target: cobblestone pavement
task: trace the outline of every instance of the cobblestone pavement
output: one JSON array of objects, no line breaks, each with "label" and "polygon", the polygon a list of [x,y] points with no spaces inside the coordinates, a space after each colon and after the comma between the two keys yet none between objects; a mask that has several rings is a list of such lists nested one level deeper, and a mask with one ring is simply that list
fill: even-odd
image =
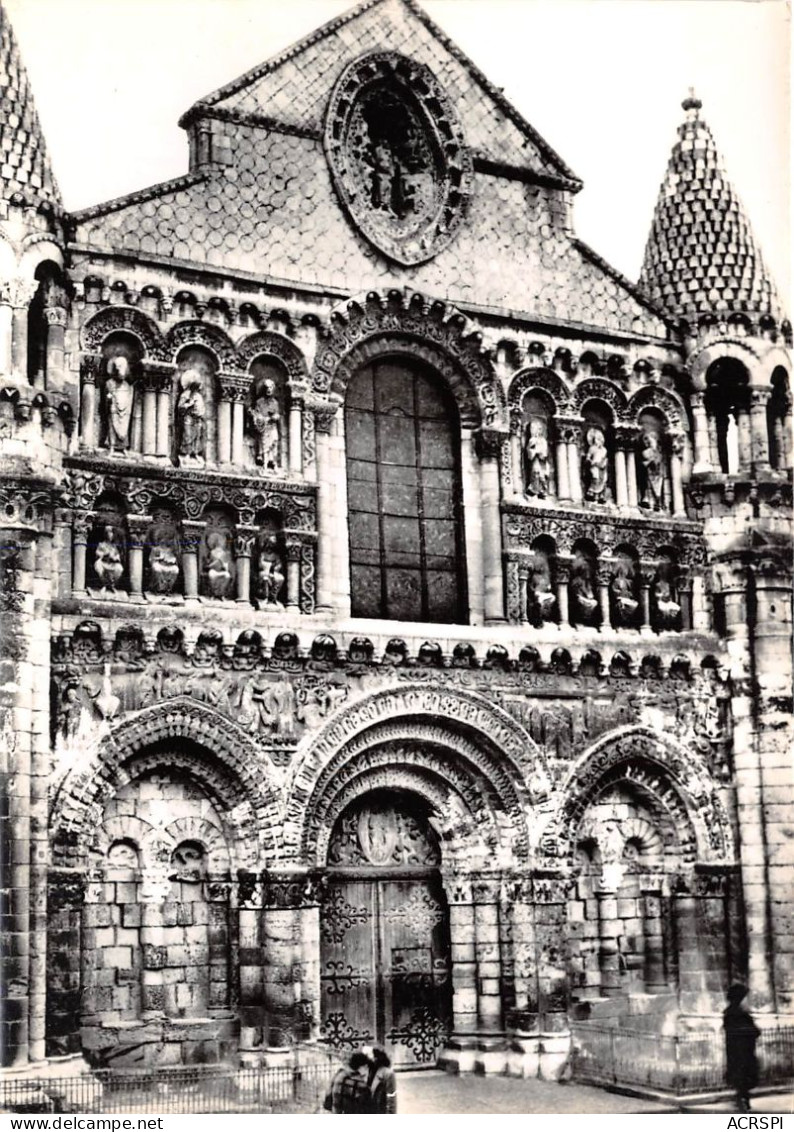
[{"label": "cobblestone pavement", "polygon": [[[433,1072],[399,1074],[398,1081],[398,1100],[400,1114],[528,1113],[584,1113],[588,1114],[698,1112],[732,1112],[734,1107],[727,1101],[706,1105],[678,1105],[616,1094],[588,1086],[572,1084],[565,1085],[533,1079],[527,1080],[494,1077],[456,1076]],[[794,1113],[794,1094],[754,1098],[753,1109],[759,1113]]]}]

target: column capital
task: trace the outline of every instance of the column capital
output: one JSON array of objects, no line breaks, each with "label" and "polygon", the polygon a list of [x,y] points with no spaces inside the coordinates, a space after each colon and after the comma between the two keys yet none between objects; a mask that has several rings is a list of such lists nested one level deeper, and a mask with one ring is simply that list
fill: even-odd
[{"label": "column capital", "polygon": [[313,396],[306,399],[306,407],[313,413],[316,431],[320,433],[329,433],[341,401],[333,399],[326,399]]},{"label": "column capital", "polygon": [[83,384],[88,385],[94,385],[102,371],[103,361],[101,355],[82,355],[80,362],[80,374]]},{"label": "column capital", "polygon": [[146,361],[142,363],[141,367],[145,389],[170,391],[176,370],[176,366],[172,363]]},{"label": "column capital", "polygon": [[235,556],[239,558],[250,558],[259,532],[257,527],[243,525],[238,525],[235,532],[234,544]]},{"label": "column capital", "polygon": [[59,306],[49,306],[44,308],[43,312],[45,320],[49,326],[65,327],[67,323],[68,315],[66,308]]},{"label": "column capital", "polygon": [[481,461],[488,459],[499,459],[503,444],[509,439],[509,433],[503,430],[489,427],[483,427],[474,432],[475,448],[477,455]]},{"label": "column capital", "polygon": [[221,371],[218,375],[219,393],[219,400],[234,403],[246,402],[251,386],[251,375],[246,375]]}]

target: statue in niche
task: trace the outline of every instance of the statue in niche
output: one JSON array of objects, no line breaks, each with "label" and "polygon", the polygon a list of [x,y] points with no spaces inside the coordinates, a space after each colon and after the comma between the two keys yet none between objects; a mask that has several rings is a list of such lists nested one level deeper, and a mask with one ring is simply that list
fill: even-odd
[{"label": "statue in niche", "polygon": [[540,419],[532,419],[529,424],[527,431],[525,445],[525,460],[526,494],[540,498],[545,498],[549,491],[550,470],[549,457],[549,451],[546,422]]},{"label": "statue in niche", "polygon": [[652,595],[660,628],[671,629],[676,627],[681,608],[676,600],[671,578],[672,566],[668,564],[660,567],[658,571],[652,587]]},{"label": "statue in niche", "polygon": [[664,472],[663,455],[661,449],[659,437],[656,432],[649,430],[642,433],[640,458],[643,469],[643,490],[640,502],[641,507],[656,511],[663,510]]},{"label": "statue in niche", "polygon": [[251,418],[255,435],[254,453],[256,464],[271,470],[279,470],[281,459],[282,425],[280,408],[274,380],[265,379],[258,388],[251,410]]},{"label": "statue in niche", "polygon": [[69,684],[63,691],[58,713],[58,727],[62,736],[66,740],[72,739],[78,736],[82,730],[84,715],[84,707],[80,687],[76,684]]},{"label": "statue in niche", "polygon": [[546,554],[542,552],[537,552],[534,557],[533,563],[529,580],[529,592],[530,602],[538,621],[543,622],[551,620],[556,604],[556,597],[552,589],[551,571]]},{"label": "statue in niche", "polygon": [[108,447],[113,451],[126,451],[129,447],[130,427],[133,407],[134,391],[130,379],[130,368],[128,359],[123,355],[117,355],[108,362],[108,374],[105,384],[106,412],[106,423]]},{"label": "statue in niche", "polygon": [[418,121],[403,99],[387,89],[379,89],[361,104],[364,148],[362,154],[364,160],[371,170],[370,183],[370,198],[373,208],[396,220],[402,221],[425,210],[432,199],[432,156]]},{"label": "statue in niche", "polygon": [[179,562],[175,546],[175,532],[173,523],[169,515],[155,514],[155,520],[149,534],[148,585],[149,592],[159,595],[170,595],[176,586],[179,575]]},{"label": "statue in niche", "polygon": [[280,597],[285,579],[284,569],[278,547],[278,539],[276,534],[267,534],[260,539],[255,578],[255,595],[261,608],[266,607],[282,608]]},{"label": "statue in niche", "polygon": [[118,533],[111,524],[106,524],[102,529],[102,535],[97,543],[94,558],[94,570],[102,588],[115,593],[116,587],[124,572],[124,565],[118,543]]},{"label": "statue in niche", "polygon": [[608,461],[609,457],[606,445],[604,430],[599,426],[593,426],[587,430],[586,439],[585,466],[587,477],[586,498],[590,501],[602,503],[606,501],[608,482]]},{"label": "statue in niche", "polygon": [[203,380],[198,370],[190,368],[183,373],[180,380],[181,390],[176,409],[178,436],[178,456],[193,460],[203,460],[205,454],[206,432],[206,403],[203,393]]},{"label": "statue in niche", "polygon": [[619,560],[611,581],[610,588],[613,601],[616,620],[619,626],[629,625],[633,620],[638,608],[638,602],[635,597],[635,575],[634,564],[630,558],[626,557]]},{"label": "statue in niche", "polygon": [[574,561],[571,573],[571,594],[575,612],[579,620],[584,624],[592,624],[599,604],[595,595],[595,584],[594,569],[592,564],[585,554],[578,553]]},{"label": "statue in niche", "polygon": [[121,869],[137,869],[139,863],[137,850],[132,843],[123,840],[114,842],[110,847],[107,854],[107,863],[110,868]]},{"label": "statue in niche", "polygon": [[231,557],[226,536],[224,532],[220,530],[208,531],[206,538],[206,545],[207,551],[204,569],[207,587],[210,596],[220,599],[226,598],[229,594],[234,578],[234,574]]}]

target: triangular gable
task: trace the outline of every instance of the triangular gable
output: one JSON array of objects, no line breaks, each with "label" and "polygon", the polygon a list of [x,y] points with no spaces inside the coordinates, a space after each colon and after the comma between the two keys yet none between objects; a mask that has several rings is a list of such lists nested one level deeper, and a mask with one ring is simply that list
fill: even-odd
[{"label": "triangular gable", "polygon": [[469,146],[479,158],[501,165],[513,167],[550,181],[557,181],[576,192],[582,184],[557,154],[413,0],[365,0],[359,6],[336,18],[274,58],[260,65],[196,103],[182,119],[183,126],[206,114],[263,118],[291,131],[321,135],[330,94],[339,75],[352,61],[372,50],[387,50],[402,53],[429,67],[455,106]]}]

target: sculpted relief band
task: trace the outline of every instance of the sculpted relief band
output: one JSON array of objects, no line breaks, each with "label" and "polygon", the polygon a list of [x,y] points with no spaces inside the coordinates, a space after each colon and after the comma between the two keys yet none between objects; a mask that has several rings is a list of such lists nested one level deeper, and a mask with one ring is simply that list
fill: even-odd
[{"label": "sculpted relief band", "polygon": [[375,0],[345,13],[289,50],[197,102],[180,121],[190,140],[190,167],[176,179],[70,214],[59,196],[15,39],[3,15],[0,60],[20,121],[3,127],[25,161],[1,163],[2,255],[12,284],[0,293],[0,454],[2,469],[0,725],[4,738],[7,964],[1,1044],[9,1081],[40,1070],[90,1086],[94,1105],[121,1104],[113,1075],[146,1069],[161,1101],[174,1080],[223,1081],[224,1096],[316,1108],[340,1062],[361,1046],[383,1045],[393,1065],[696,1094],[723,1084],[725,992],[748,986],[759,1084],[780,1083],[791,1015],[790,518],[790,327],[696,97],[687,98],[637,284],[624,278],[574,235],[575,172],[412,0]]}]

